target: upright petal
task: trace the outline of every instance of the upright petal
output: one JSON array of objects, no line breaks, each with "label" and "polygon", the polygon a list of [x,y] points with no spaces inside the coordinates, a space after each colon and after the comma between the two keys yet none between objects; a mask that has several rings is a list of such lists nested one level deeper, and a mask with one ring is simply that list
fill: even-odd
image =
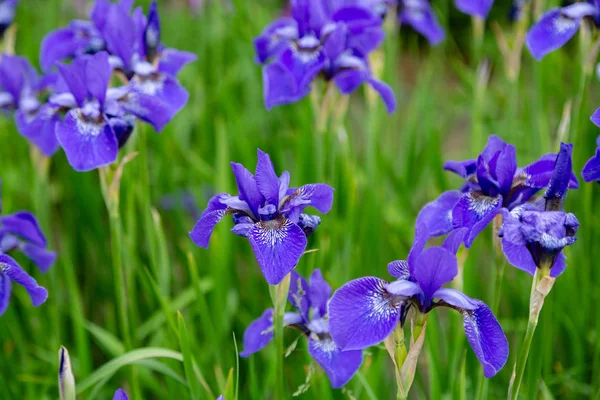
[{"label": "upright petal", "polygon": [[415,229],[415,235],[413,240],[413,244],[410,250],[408,257],[408,263],[410,275],[413,276],[414,270],[416,267],[418,257],[422,254],[425,247],[430,236],[429,232],[426,225],[424,224],[417,223]]},{"label": "upright petal", "polygon": [[330,285],[326,282],[320,270],[316,268],[310,276],[310,284],[309,288],[308,295],[310,302],[311,307],[319,310],[319,317],[324,317],[327,312],[327,303],[331,294],[332,289]]},{"label": "upright petal", "polygon": [[128,397],[125,391],[121,389],[117,389],[117,390],[114,395],[113,400],[128,400]]},{"label": "upright petal", "polygon": [[572,144],[561,143],[561,147],[557,157],[552,176],[547,190],[544,197],[546,198],[546,210],[557,210],[562,209],[562,204],[567,193],[572,173],[572,158],[571,158],[573,146]]},{"label": "upright petal", "polygon": [[305,234],[299,226],[287,219],[281,217],[276,219],[257,223],[248,233],[248,238],[257,259],[259,265],[268,283],[274,285],[279,283],[296,265],[304,252],[307,244],[307,240]]},{"label": "upright petal", "polygon": [[241,164],[232,162],[231,165],[235,177],[240,199],[248,204],[255,217],[258,218],[258,209],[262,204],[264,199],[257,187],[255,177]]},{"label": "upright petal", "polygon": [[69,64],[58,63],[57,65],[62,78],[66,84],[69,90],[75,98],[78,105],[83,107],[83,105],[88,93],[86,83],[86,75],[87,57],[82,56],[75,59]]},{"label": "upright petal", "polygon": [[489,224],[500,211],[502,206],[502,195],[494,198],[486,196],[478,192],[470,192],[463,195],[456,205],[452,212],[452,222],[455,229],[464,227],[469,229],[469,233],[465,238],[465,247],[469,248],[478,234]]},{"label": "upright petal", "polygon": [[17,236],[40,247],[46,247],[47,243],[46,237],[43,233],[35,216],[29,212],[22,211],[7,215],[0,216],[0,234],[9,233]]},{"label": "upright petal", "polygon": [[77,171],[89,171],[112,163],[117,160],[118,146],[117,138],[108,124],[102,119],[101,121],[91,120],[82,115],[79,109],[75,109],[68,112],[63,122],[56,125],[57,138],[65,152],[70,165]]},{"label": "upright petal", "polygon": [[435,200],[426,204],[418,214],[416,222],[417,225],[422,224],[426,225],[430,236],[440,236],[448,233],[453,229],[452,220],[452,211],[459,201],[462,195],[459,191],[448,191],[443,193]]},{"label": "upright petal", "polygon": [[381,342],[391,333],[399,321],[402,301],[394,296],[390,296],[385,289],[387,282],[375,277],[365,277],[348,282],[334,293],[328,305],[329,327],[331,335],[336,344],[344,350],[354,350],[363,349]]},{"label": "upright petal", "polygon": [[513,145],[508,144],[498,157],[495,168],[495,174],[501,193],[505,196],[509,194],[512,186],[515,173],[517,169],[516,151]]},{"label": "upright petal", "polygon": [[452,231],[445,239],[442,246],[444,248],[453,254],[457,254],[461,244],[465,241],[465,237],[468,233],[468,228],[460,228]]},{"label": "upright petal", "polygon": [[89,58],[86,64],[85,74],[86,86],[88,91],[91,96],[99,101],[101,105],[104,105],[106,94],[112,73],[112,69],[108,60],[108,53],[103,51],[95,54]]},{"label": "upright petal", "polygon": [[280,181],[275,171],[269,155],[258,149],[258,160],[256,168],[255,179],[257,188],[264,197],[268,203],[278,207],[279,205],[279,197]]},{"label": "upright petal", "polygon": [[325,337],[321,338],[311,336],[309,343],[309,353],[319,364],[323,368],[327,375],[333,388],[339,388],[345,385],[353,376],[360,367],[362,363],[362,350],[356,350],[342,351],[327,334]]},{"label": "upright petal", "polygon": [[121,59],[125,68],[129,70],[134,51],[136,39],[135,27],[133,21],[126,10],[119,7],[111,6],[106,15],[106,22],[102,30],[103,36],[106,42],[106,46],[109,52]]},{"label": "upright petal", "polygon": [[392,276],[398,279],[403,280],[407,280],[410,278],[410,274],[408,262],[405,260],[397,260],[389,263],[388,266],[388,273]]},{"label": "upright petal", "polygon": [[470,15],[477,16],[482,18],[486,18],[495,0],[455,0],[455,4],[457,8],[462,12]]},{"label": "upright petal", "polygon": [[273,309],[266,309],[261,317],[252,322],[248,327],[244,333],[243,342],[244,350],[240,352],[240,356],[245,358],[267,346],[274,337],[273,328]]},{"label": "upright petal", "polygon": [[150,6],[148,13],[148,19],[143,39],[144,48],[147,60],[152,63],[158,51],[161,41],[161,32],[160,21],[156,1],[153,1]]},{"label": "upright petal", "polygon": [[13,281],[24,287],[28,293],[34,306],[38,306],[45,302],[48,296],[48,293],[46,289],[42,287],[18,265],[14,259],[4,254],[0,254],[0,275],[5,274]]},{"label": "upright petal", "polygon": [[415,278],[423,292],[425,305],[426,307],[433,298],[434,293],[444,284],[451,281],[458,274],[458,268],[456,256],[447,250],[441,247],[432,247],[427,249],[418,257],[413,273],[413,277]]},{"label": "upright petal", "polygon": [[584,167],[582,171],[582,175],[583,179],[587,182],[600,181],[600,148],[597,148],[595,156],[588,160]]}]

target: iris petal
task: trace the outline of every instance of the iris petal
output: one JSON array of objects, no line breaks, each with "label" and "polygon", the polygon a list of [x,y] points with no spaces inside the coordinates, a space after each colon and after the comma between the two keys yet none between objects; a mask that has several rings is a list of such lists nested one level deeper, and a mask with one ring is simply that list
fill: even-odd
[{"label": "iris petal", "polygon": [[319,364],[323,368],[327,375],[333,388],[339,388],[345,385],[352,377],[360,367],[363,358],[361,350],[355,350],[343,351],[334,343],[332,339],[328,337],[323,339],[311,337],[309,341],[309,353]]}]

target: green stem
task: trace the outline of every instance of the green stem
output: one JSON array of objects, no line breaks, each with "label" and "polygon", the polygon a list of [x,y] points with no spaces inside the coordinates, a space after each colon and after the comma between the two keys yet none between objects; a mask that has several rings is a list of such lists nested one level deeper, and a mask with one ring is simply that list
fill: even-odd
[{"label": "green stem", "polygon": [[403,392],[402,387],[403,387],[401,379],[400,371],[405,361],[408,354],[404,340],[404,331],[402,326],[398,324],[395,329],[393,334],[394,334],[395,349],[394,354],[396,365],[398,369],[396,373],[397,385],[397,399],[402,400],[406,398]]},{"label": "green stem", "polygon": [[275,369],[276,371],[275,400],[282,400],[286,398],[285,392],[284,379],[284,331],[284,319],[285,307],[287,300],[290,284],[290,274],[288,274],[279,284],[270,286],[270,292],[274,306],[273,325],[276,350],[275,355]]}]

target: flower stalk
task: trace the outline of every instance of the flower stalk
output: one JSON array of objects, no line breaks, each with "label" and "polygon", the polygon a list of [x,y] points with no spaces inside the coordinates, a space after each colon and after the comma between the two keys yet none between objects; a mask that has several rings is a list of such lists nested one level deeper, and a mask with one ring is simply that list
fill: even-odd
[{"label": "flower stalk", "polygon": [[269,286],[270,292],[274,307],[273,322],[274,334],[276,351],[275,352],[276,383],[275,388],[275,400],[281,400],[286,398],[284,384],[284,330],[284,320],[285,306],[287,301],[290,284],[290,274],[289,272],[279,284]]},{"label": "flower stalk", "polygon": [[549,276],[551,270],[547,267],[545,268],[538,268],[533,279],[530,301],[530,308],[528,324],[523,342],[515,367],[514,373],[509,386],[509,391],[508,400],[514,400],[518,399],[520,387],[534,334],[536,329],[541,311],[546,297],[552,289],[555,279]]}]

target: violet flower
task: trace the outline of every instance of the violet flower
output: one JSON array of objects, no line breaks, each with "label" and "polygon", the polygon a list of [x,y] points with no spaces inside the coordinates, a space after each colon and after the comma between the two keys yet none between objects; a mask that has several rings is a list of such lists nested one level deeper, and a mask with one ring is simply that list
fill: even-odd
[{"label": "violet flower", "polygon": [[237,185],[239,196],[232,196],[225,193],[217,194],[209,200],[208,206],[190,233],[190,237],[196,245],[206,248],[215,226],[225,215],[232,215],[234,223],[233,233],[248,238],[264,276],[269,284],[278,284],[297,264],[307,245],[306,235],[311,233],[320,223],[320,217],[303,214],[303,210],[308,206],[312,206],[322,213],[327,213],[331,208],[333,200],[333,188],[324,184],[309,184],[296,188],[289,188],[290,174],[285,170],[278,179],[268,154],[258,150],[258,160],[255,176],[240,164],[231,162]]},{"label": "violet flower", "polygon": [[59,117],[53,113],[47,113],[46,107],[41,101],[42,97],[53,90],[57,78],[55,74],[50,74],[40,77],[26,58],[4,54],[0,60],[0,108],[7,114],[14,113],[16,123],[19,133],[36,145],[44,155],[50,156],[58,150],[59,145],[54,132],[54,127]]},{"label": "violet flower", "polygon": [[431,45],[435,45],[443,41],[445,37],[445,33],[438,21],[429,1],[430,0],[399,0],[398,9],[398,19],[401,24],[405,24],[410,26],[416,31],[425,37]]},{"label": "violet flower", "polygon": [[484,369],[485,377],[493,377],[505,364],[508,357],[508,342],[500,325],[492,312],[486,304],[479,300],[471,298],[459,291],[441,287],[454,279],[458,272],[457,260],[455,254],[462,240],[461,236],[465,234],[465,230],[456,230],[449,235],[442,247],[431,247],[424,250],[429,235],[425,225],[419,225],[416,231],[414,243],[407,260],[391,262],[388,266],[388,272],[398,280],[390,283],[376,277],[363,277],[349,282],[336,291],[329,302],[329,325],[332,338],[343,350],[363,349],[378,344],[391,334],[398,324],[403,325],[410,309],[419,314],[425,314],[438,307],[447,307],[462,313],[464,320],[464,330],[468,341]]},{"label": "violet flower", "polygon": [[[329,332],[327,316],[327,305],[332,289],[324,279],[319,269],[314,269],[309,282],[294,271],[291,272],[290,285],[288,300],[298,312],[286,312],[284,318],[284,325],[299,330],[309,339],[308,349],[310,354],[319,364],[323,368],[330,380],[332,387],[337,388],[344,386],[359,368],[362,362],[362,350],[356,350],[342,351],[332,339]],[[250,324],[244,334],[244,351],[239,354],[243,357],[247,357],[267,346],[274,337],[273,328],[273,315],[274,311],[272,308],[265,311],[262,316]]]},{"label": "violet flower", "polygon": [[16,10],[19,0],[0,0],[0,37],[2,37],[6,31],[12,24],[15,18]]},{"label": "violet flower", "polygon": [[563,248],[568,245],[573,244],[576,240],[575,234],[579,225],[578,221],[574,214],[564,212],[563,206],[572,174],[572,164],[571,159],[572,145],[562,143],[560,151],[557,157],[553,174],[543,199],[517,207],[511,211],[504,210],[503,225],[498,235],[502,238],[502,249],[510,263],[517,268],[534,275],[537,268],[548,269],[551,277],[556,278],[566,269],[566,258],[563,253]]},{"label": "violet flower", "polygon": [[270,109],[275,106],[295,102],[310,94],[312,81],[320,74],[326,81],[333,81],[343,95],[349,94],[364,83],[368,83],[382,98],[389,114],[396,108],[396,101],[392,89],[386,84],[374,78],[371,74],[367,56],[380,45],[384,37],[381,18],[369,9],[358,5],[350,6],[331,5],[323,0],[292,0],[291,17],[279,18],[268,26],[254,41],[257,61],[266,65],[263,70],[265,108]]},{"label": "violet flower", "polygon": [[596,25],[600,24],[600,0],[589,0],[586,2],[577,3],[564,7],[553,8],[544,13],[540,18],[530,29],[526,38],[526,44],[532,54],[537,60],[541,60],[545,55],[561,47],[565,44],[573,37],[580,27],[583,18],[588,17],[592,19]]},{"label": "violet flower", "polygon": [[[26,272],[18,264],[8,253],[17,251],[22,253],[32,261],[44,273],[54,262],[56,257],[55,253],[47,250],[47,241],[39,226],[38,222],[32,214],[24,211],[0,216],[0,316],[6,311],[9,303],[11,291],[11,281],[23,286],[28,293],[34,306],[38,306],[46,301],[48,294],[47,290],[41,286]],[[0,202],[0,213],[2,207]]]},{"label": "violet flower", "polygon": [[[527,202],[542,189],[548,186],[554,169],[555,154],[547,154],[535,162],[523,168],[517,168],[515,148],[493,134],[484,149],[477,159],[462,161],[447,161],[443,168],[455,173],[466,180],[461,191],[449,191],[444,193],[436,200],[424,206],[417,218],[417,224],[424,223],[432,236],[444,235],[454,229],[466,227],[468,231],[465,237],[465,246],[470,247],[478,234],[505,208],[510,210]],[[569,183],[570,188],[578,187],[577,179],[573,173]]]},{"label": "violet flower", "polygon": [[117,389],[117,390],[114,395],[113,400],[127,400],[129,399],[125,391],[121,389]]},{"label": "violet flower", "polygon": [[[597,143],[596,154],[591,158],[587,161],[582,171],[582,176],[585,182],[590,182],[595,181],[600,183],[600,137],[597,137]],[[598,110],[596,113],[600,114]]]}]

